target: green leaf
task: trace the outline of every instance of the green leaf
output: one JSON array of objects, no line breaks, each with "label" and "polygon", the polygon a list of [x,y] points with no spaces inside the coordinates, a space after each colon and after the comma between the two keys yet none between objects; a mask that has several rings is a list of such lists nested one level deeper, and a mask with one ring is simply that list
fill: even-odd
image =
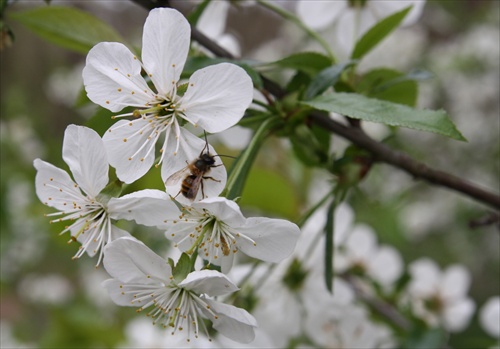
[{"label": "green leaf", "polygon": [[406,341],[404,344],[404,348],[413,349],[421,349],[438,348],[442,348],[446,341],[447,336],[445,332],[438,328],[430,329],[414,328],[410,333]]},{"label": "green leaf", "polygon": [[274,117],[270,117],[263,122],[254,134],[252,140],[244,151],[238,156],[229,172],[228,178],[225,191],[225,195],[220,195],[226,197],[231,200],[241,196],[247,178],[253,163],[261,146],[269,134],[276,125],[282,122],[281,120]]},{"label": "green leaf", "polygon": [[373,49],[375,47],[402,22],[411,9],[411,6],[403,10],[395,13],[387,17],[373,26],[360,38],[356,44],[354,49],[351,55],[351,59],[360,59]]},{"label": "green leaf", "polygon": [[239,203],[240,207],[249,207],[267,212],[272,215],[282,217],[289,219],[295,219],[297,216],[299,205],[296,188],[292,184],[283,174],[272,170],[258,167],[253,167],[248,176]]},{"label": "green leaf", "polygon": [[328,161],[329,157],[330,133],[322,128],[315,125],[309,127],[304,124],[300,124],[295,128],[290,136],[293,151],[300,161],[307,166],[324,166]]},{"label": "green leaf", "polygon": [[373,70],[365,74],[359,83],[356,89],[358,93],[371,97],[396,103],[403,104],[413,107],[416,105],[418,93],[418,86],[416,82],[412,77],[410,73],[406,75],[398,71],[385,68]]},{"label": "green leaf", "polygon": [[204,0],[187,16],[187,18],[192,27],[193,26],[197,26],[196,25],[200,18],[203,13],[210,2],[210,0]]},{"label": "green leaf", "polygon": [[462,141],[466,140],[449,118],[445,111],[441,110],[436,111],[430,110],[419,110],[403,105],[381,100],[369,98],[358,94],[348,93],[337,93],[327,96],[320,96],[310,101],[302,102],[304,104],[317,109],[325,111],[338,113],[356,119],[380,123],[392,126],[400,126],[428,132],[432,132],[458,140]]},{"label": "green leaf", "polygon": [[337,205],[337,196],[328,207],[327,214],[327,218],[326,223],[324,228],[325,238],[325,261],[324,259],[325,267],[324,273],[325,283],[327,288],[330,293],[333,293],[333,269],[334,247],[334,230],[335,224],[334,220],[335,212]]},{"label": "green leaf", "polygon": [[192,263],[191,264],[191,259],[188,254],[184,253],[182,253],[174,268],[172,272],[173,274],[174,279],[178,282],[182,282],[191,271]]},{"label": "green leaf", "polygon": [[355,63],[350,61],[345,63],[335,65],[327,68],[321,71],[312,81],[309,85],[305,93],[305,99],[310,99],[316,96],[321,94],[328,88],[336,84],[344,70],[349,67]]},{"label": "green leaf", "polygon": [[59,46],[81,53],[87,53],[95,44],[105,41],[111,41],[124,42],[120,35],[112,28],[97,18],[83,11],[74,8],[49,6],[37,8],[15,13],[11,13],[10,17],[16,20],[24,25],[41,37]]},{"label": "green leaf", "polygon": [[333,64],[332,60],[328,57],[319,53],[313,52],[302,52],[300,53],[296,53],[277,61],[269,63],[270,65],[274,65],[278,66],[282,68],[288,68],[301,71],[310,75],[315,75],[322,70],[327,68]]}]

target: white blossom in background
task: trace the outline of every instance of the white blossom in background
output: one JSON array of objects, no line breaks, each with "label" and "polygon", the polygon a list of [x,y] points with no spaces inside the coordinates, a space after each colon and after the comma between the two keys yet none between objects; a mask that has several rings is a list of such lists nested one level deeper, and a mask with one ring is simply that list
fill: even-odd
[{"label": "white blossom in background", "polygon": [[494,297],[490,297],[484,304],[479,312],[479,321],[484,331],[489,335],[498,339],[500,339],[500,296],[496,296]]},{"label": "white blossom in background", "polygon": [[220,266],[224,273],[228,272],[232,266],[235,254],[239,251],[251,257],[270,262],[278,262],[290,255],[295,247],[300,231],[296,225],[286,220],[261,217],[245,218],[235,202],[222,197],[215,197],[202,200],[184,208],[180,216],[157,227],[166,229],[166,237],[174,242],[181,251],[191,253],[198,249],[200,257],[215,265]]},{"label": "white blossom in background", "polygon": [[403,262],[399,253],[395,248],[385,245],[378,246],[375,231],[370,227],[364,224],[356,224],[346,235],[337,234],[340,243],[336,245],[337,250],[334,257],[334,265],[337,272],[342,273],[349,270],[364,274],[386,287],[390,287],[401,275],[403,270]]},{"label": "white blossom in background", "polygon": [[201,32],[231,53],[233,55],[237,57],[241,55],[241,49],[239,43],[235,37],[229,33],[225,33],[227,17],[230,7],[230,3],[227,1],[211,1],[204,10],[197,23],[196,26]]},{"label": "white blossom in background", "polygon": [[395,347],[395,340],[391,332],[387,327],[373,322],[369,318],[366,310],[358,305],[352,304],[343,308],[334,308],[329,306],[317,307],[307,314],[305,327],[308,335],[316,345],[324,348],[347,349],[358,348],[356,349],[388,348]]},{"label": "white blossom in background", "polygon": [[[194,161],[193,154],[197,156],[204,146],[204,142],[191,134],[182,127],[186,122],[214,134],[237,124],[252,101],[253,87],[251,79],[243,69],[233,64],[221,63],[201,69],[192,74],[187,84],[187,90],[182,96],[178,95],[180,77],[188,54],[190,42],[190,27],[186,19],[176,10],[163,8],[152,10],[145,23],[143,35],[142,62],[123,44],[111,42],[99,43],[90,50],[83,73],[84,83],[89,99],[112,112],[117,112],[126,107],[134,108],[133,112],[121,114],[115,117],[134,117],[134,120],[120,120],[107,131],[103,138],[111,165],[116,168],[117,175],[123,182],[130,183],[144,175],[151,167],[155,160],[155,145],[160,142],[160,157],[158,163],[162,165],[161,173],[164,181],[172,174],[186,166],[186,161]],[[146,79],[140,74],[143,69],[147,74]],[[148,86],[149,80],[154,86],[154,90]]]},{"label": "white blossom in background", "polygon": [[420,16],[425,4],[425,0],[377,0],[357,1],[343,0],[329,1],[307,0],[300,0],[297,4],[297,14],[306,25],[315,30],[322,30],[332,25],[334,26],[336,40],[335,41],[344,55],[349,55],[352,51],[357,40],[371,27],[384,18],[409,6],[414,6],[402,23],[402,26],[408,26],[416,22]]},{"label": "white blossom in background", "polygon": [[107,288],[112,299],[118,305],[125,306],[138,307],[140,311],[153,307],[148,314],[153,320],[153,324],[157,323],[166,328],[171,328],[172,334],[187,332],[186,338],[189,342],[192,336],[197,339],[199,333],[210,336],[202,319],[209,319],[213,324],[213,328],[225,336],[239,342],[246,343],[250,342],[255,338],[254,329],[257,325],[256,321],[249,313],[242,309],[216,301],[210,297],[222,296],[239,290],[224,274],[213,270],[194,271],[188,274],[185,279],[180,282],[173,277],[171,267],[167,262],[138,240],[131,238],[121,238],[107,245],[103,264],[106,270],[113,278],[105,281],[102,285]]},{"label": "white blossom in background", "polygon": [[60,275],[52,273],[52,274],[43,275],[37,274],[29,274],[24,276],[18,287],[18,294],[25,299],[34,303],[43,303],[47,304],[60,305],[70,301],[74,295],[74,290],[72,285],[68,279]]},{"label": "white blossom in background", "polygon": [[432,326],[442,325],[446,329],[451,332],[458,332],[463,330],[468,324],[475,310],[475,305],[472,299],[467,297],[467,292],[470,285],[470,274],[462,265],[451,265],[442,272],[434,261],[428,258],[422,258],[413,262],[409,266],[409,271],[411,276],[411,280],[407,290],[414,313]]}]

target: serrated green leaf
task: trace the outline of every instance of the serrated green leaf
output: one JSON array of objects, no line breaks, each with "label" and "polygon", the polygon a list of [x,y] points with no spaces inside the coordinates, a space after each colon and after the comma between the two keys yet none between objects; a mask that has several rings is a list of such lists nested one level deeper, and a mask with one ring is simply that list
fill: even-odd
[{"label": "serrated green leaf", "polygon": [[41,37],[59,46],[81,53],[87,53],[95,44],[105,41],[111,41],[124,42],[121,36],[113,29],[99,19],[83,11],[74,8],[50,6],[37,8],[10,14],[11,18],[16,20],[28,28]]},{"label": "serrated green leaf", "polygon": [[305,99],[310,99],[314,97],[323,93],[326,89],[335,85],[340,78],[344,70],[354,64],[354,62],[345,62],[347,63],[338,64],[327,68],[323,70],[316,76],[313,79],[309,85],[305,93]]},{"label": "serrated green leaf", "polygon": [[466,141],[466,140],[449,118],[446,112],[442,110],[435,111],[431,110],[419,110],[411,108],[407,106],[386,101],[375,99],[352,93],[337,93],[327,96],[319,96],[312,100],[301,103],[320,110],[338,113],[356,119],[380,123],[392,126],[397,126],[410,128],[422,131],[437,133],[461,141]]},{"label": "serrated green leaf", "polygon": [[403,104],[413,107],[416,105],[418,93],[418,86],[410,74],[405,74],[395,70],[384,68],[373,70],[365,74],[359,83],[356,89],[358,93],[371,97],[396,103]]},{"label": "serrated green leaf", "polygon": [[301,71],[310,75],[314,75],[322,70],[327,68],[333,64],[332,60],[328,57],[319,53],[315,52],[303,52],[299,53],[296,53],[284,58],[274,62],[268,64],[273,65],[283,68],[288,68],[297,70]]},{"label": "serrated green leaf", "polygon": [[381,21],[376,24],[372,27],[358,40],[351,55],[351,59],[360,59],[373,49],[375,47],[402,22],[411,9],[411,6],[403,10],[395,13],[385,18]]}]

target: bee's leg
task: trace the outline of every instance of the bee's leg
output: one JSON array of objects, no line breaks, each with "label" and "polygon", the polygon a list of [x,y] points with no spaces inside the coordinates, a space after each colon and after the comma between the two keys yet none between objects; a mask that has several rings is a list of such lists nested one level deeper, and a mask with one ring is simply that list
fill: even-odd
[{"label": "bee's leg", "polygon": [[[202,200],[205,198],[204,189],[204,184],[202,179],[201,184]],[[205,178],[204,176],[203,178]]]},{"label": "bee's leg", "polygon": [[204,176],[203,179],[209,179],[217,182],[221,182],[221,180],[218,180],[212,177],[206,176]]}]

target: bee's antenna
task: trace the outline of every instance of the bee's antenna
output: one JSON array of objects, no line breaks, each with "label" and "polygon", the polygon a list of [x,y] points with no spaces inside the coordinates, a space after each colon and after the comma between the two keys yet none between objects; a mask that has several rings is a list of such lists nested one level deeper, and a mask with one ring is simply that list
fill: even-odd
[{"label": "bee's antenna", "polygon": [[206,152],[209,153],[209,146],[207,138],[207,134],[205,130],[204,131],[204,136],[206,144],[205,145],[200,154],[200,158],[201,156],[205,150],[206,148]]},{"label": "bee's antenna", "polygon": [[235,156],[223,155],[215,155],[212,157],[226,157],[234,159],[236,159],[236,158]]}]

